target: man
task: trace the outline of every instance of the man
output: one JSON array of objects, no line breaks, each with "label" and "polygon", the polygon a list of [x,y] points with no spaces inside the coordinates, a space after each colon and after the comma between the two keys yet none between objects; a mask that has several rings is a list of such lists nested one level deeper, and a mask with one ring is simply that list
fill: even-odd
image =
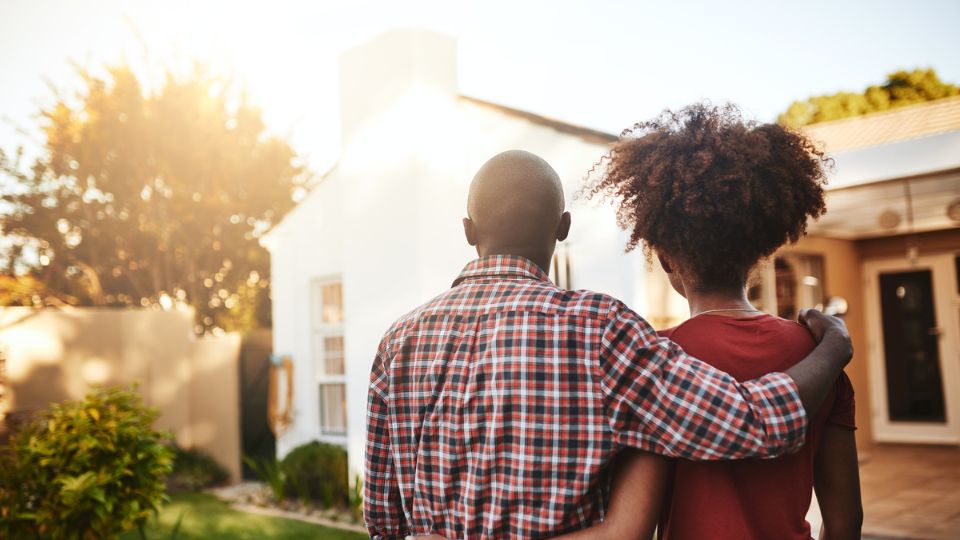
[{"label": "man", "polygon": [[691,459],[731,459],[775,456],[798,449],[803,444],[807,421],[853,354],[843,323],[818,313],[807,313],[805,322],[821,343],[813,353],[790,370],[745,383],[687,356],[672,342],[659,338],[645,321],[613,297],[587,291],[564,291],[550,283],[546,273],[557,241],[565,239],[571,225],[558,176],[545,161],[528,152],[512,151],[497,155],[480,168],[471,185],[464,228],[467,240],[481,257],[467,265],[450,290],[398,320],[382,339],[371,373],[364,513],[372,538],[392,539],[431,534],[452,538],[544,538],[598,523],[604,516],[609,463],[620,447],[628,446],[663,455]]}]

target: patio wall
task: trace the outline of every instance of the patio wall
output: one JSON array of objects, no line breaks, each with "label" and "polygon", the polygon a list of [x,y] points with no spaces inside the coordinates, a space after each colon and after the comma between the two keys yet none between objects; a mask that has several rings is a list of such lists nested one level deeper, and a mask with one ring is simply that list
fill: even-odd
[{"label": "patio wall", "polygon": [[[868,339],[865,312],[863,263],[874,259],[905,256],[907,239],[904,235],[857,240],[855,241],[812,236],[807,237],[783,251],[823,255],[825,262],[825,283],[827,296],[844,296],[848,301],[850,309],[845,319],[854,343],[855,357],[846,370],[854,386],[857,404],[856,418],[858,427],[857,440],[859,448],[866,450],[874,444],[870,392]],[[945,230],[921,233],[913,236],[922,254],[960,251],[960,229]]]},{"label": "patio wall", "polygon": [[863,309],[863,283],[860,255],[854,242],[843,240],[812,236],[804,238],[794,246],[788,247],[783,251],[808,254],[818,254],[824,257],[824,283],[826,297],[841,296],[847,300],[850,307],[844,318],[853,342],[855,353],[854,359],[845,370],[853,385],[856,398],[857,443],[860,448],[866,448],[873,444],[871,408],[870,407],[866,326],[866,319]]},{"label": "patio wall", "polygon": [[43,309],[0,307],[0,350],[6,357],[7,387],[7,407],[12,415],[25,414],[47,407],[50,403],[81,398],[93,385],[127,385],[136,383],[147,404],[159,408],[161,414],[156,427],[171,431],[181,446],[201,448],[212,455],[229,470],[233,481],[240,479],[240,445],[238,359],[240,336],[232,334],[220,337],[196,337],[193,332],[193,312],[95,308]]}]

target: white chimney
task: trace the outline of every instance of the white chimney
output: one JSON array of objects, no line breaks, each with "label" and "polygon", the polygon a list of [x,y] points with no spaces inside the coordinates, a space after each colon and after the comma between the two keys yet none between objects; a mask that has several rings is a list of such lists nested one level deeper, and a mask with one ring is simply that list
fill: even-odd
[{"label": "white chimney", "polygon": [[456,39],[452,37],[424,30],[404,29],[390,31],[380,35],[369,42],[347,51],[341,55],[339,65],[341,136],[344,144],[369,120],[385,109],[394,100],[413,85],[425,85],[449,95],[455,95],[457,91]]}]

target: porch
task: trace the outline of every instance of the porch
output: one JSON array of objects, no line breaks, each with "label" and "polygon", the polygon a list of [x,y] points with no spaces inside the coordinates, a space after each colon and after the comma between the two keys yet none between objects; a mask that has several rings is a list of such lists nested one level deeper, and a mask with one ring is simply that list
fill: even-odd
[{"label": "porch", "polygon": [[861,483],[864,511],[863,538],[927,540],[960,540],[960,446],[933,446],[877,444],[861,453]]}]

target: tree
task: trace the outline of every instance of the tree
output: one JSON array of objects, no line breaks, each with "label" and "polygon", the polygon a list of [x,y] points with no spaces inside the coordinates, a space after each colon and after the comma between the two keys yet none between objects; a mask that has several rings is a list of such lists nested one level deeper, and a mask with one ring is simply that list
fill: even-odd
[{"label": "tree", "polygon": [[[54,105],[41,111],[45,144],[41,157],[25,167],[20,149],[12,156],[0,152],[0,171],[15,182],[0,195],[7,208],[0,216],[0,231],[7,237],[2,256],[8,276],[37,279],[52,296],[86,306],[170,306],[182,303],[196,307],[198,331],[244,329],[268,321],[269,258],[257,238],[293,206],[292,194],[303,186],[309,175],[288,143],[266,133],[261,113],[231,81],[197,66],[185,77],[167,71],[155,90],[148,91],[128,65],[108,69],[106,77],[79,70],[83,89],[70,98],[59,96]],[[39,294],[18,296],[36,300]]]},{"label": "tree", "polygon": [[793,128],[877,112],[953,96],[960,95],[960,86],[941,81],[934,69],[916,69],[909,72],[901,70],[888,75],[885,83],[868,87],[863,93],[841,92],[830,95],[816,96],[803,101],[796,101],[777,118],[780,124]]}]

